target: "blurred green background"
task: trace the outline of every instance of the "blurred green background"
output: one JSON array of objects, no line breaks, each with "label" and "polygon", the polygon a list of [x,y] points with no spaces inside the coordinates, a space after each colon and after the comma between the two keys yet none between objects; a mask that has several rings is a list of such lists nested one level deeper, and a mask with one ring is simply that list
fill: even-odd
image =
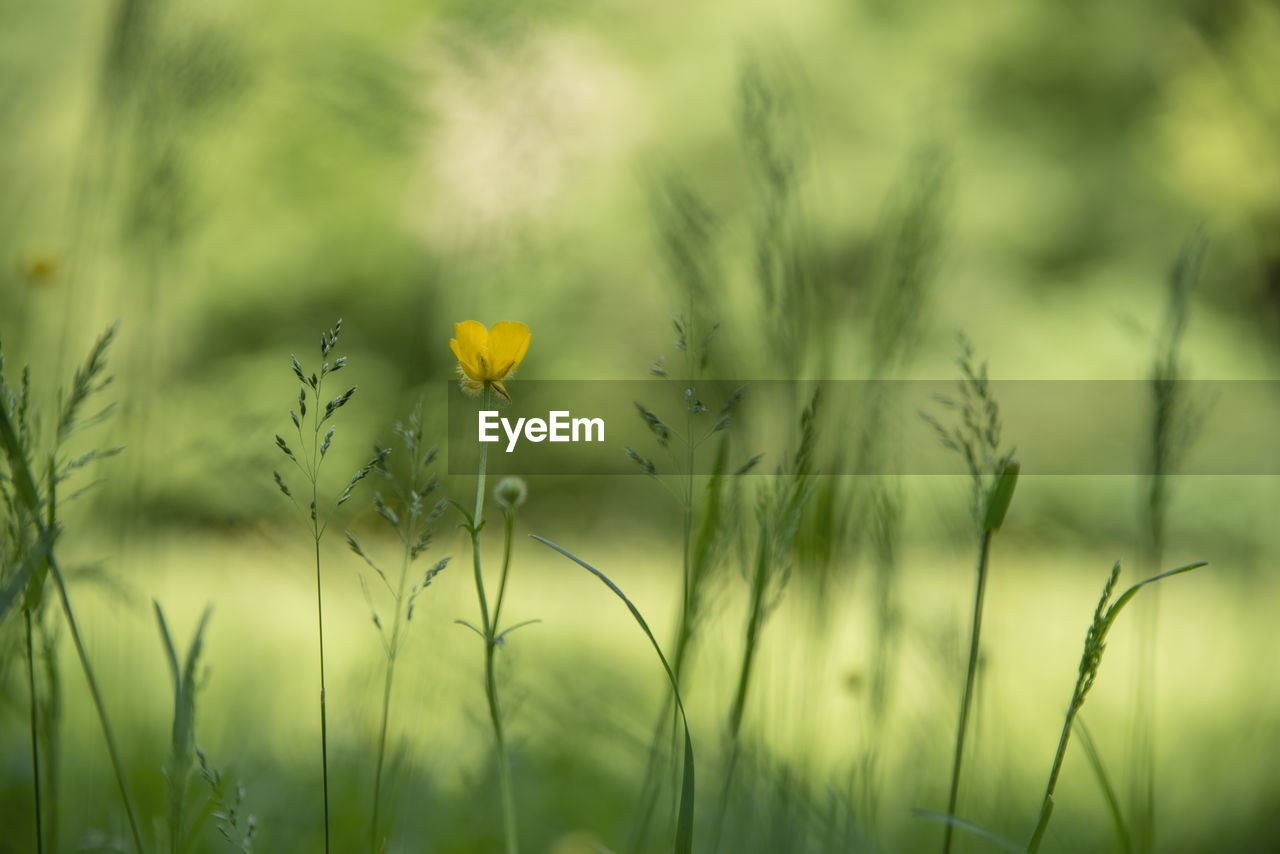
[{"label": "blurred green background", "polygon": [[[517,379],[640,379],[659,356],[680,373],[670,317],[688,311],[720,324],[706,373],[723,379],[952,377],[960,329],[999,379],[1147,379],[1162,348],[1174,259],[1197,232],[1208,242],[1179,353],[1185,377],[1280,380],[1280,9],[1259,0],[1046,4],[803,0],[793,3],[380,2],[368,4],[0,1],[0,333],[11,383],[26,362],[46,406],[105,326],[121,322],[110,358],[119,410],[97,435],[127,449],[83,478],[102,482],[71,511],[64,560],[88,569],[75,591],[145,814],[159,816],[171,696],[148,599],[162,602],[180,639],[213,601],[197,740],[219,767],[244,783],[263,851],[318,850],[313,584],[306,537],[270,479],[296,390],[288,356],[316,364],[318,335],[341,315],[353,399],[326,469],[335,490],[422,397],[428,434],[443,441],[453,322],[524,320],[534,339]],[[910,811],[943,807],[973,578],[963,480],[904,478],[894,624],[901,645],[887,725],[870,736],[866,697],[875,644],[877,586],[859,530],[832,529],[815,550],[835,557],[819,620],[803,563],[767,634],[747,728],[753,749],[729,851],[912,850],[937,844],[940,828]],[[1268,851],[1280,832],[1274,750],[1280,739],[1276,477],[1172,477],[1162,569],[1203,558],[1213,565],[1162,590],[1155,671],[1157,851]],[[663,678],[619,603],[567,562],[519,542],[511,619],[542,618],[502,650],[523,840],[532,852],[625,851]],[[1144,576],[1144,478],[1025,477],[993,559],[983,674],[963,814],[1018,841],[1032,827],[1088,619],[1112,561],[1123,557],[1129,582]],[[393,851],[498,851],[501,839],[476,640],[451,621],[474,614],[463,537],[445,521],[432,553],[457,562],[420,601],[394,706]],[[535,477],[517,529],[551,537],[614,575],[667,641],[677,605],[680,510],[652,479]],[[375,533],[367,492],[359,493],[326,541],[327,632],[340,851],[365,839],[381,658],[341,527]],[[64,636],[61,850],[117,850],[125,827],[86,692]],[[743,599],[732,567],[723,573],[688,688],[709,812],[729,683],[720,655],[740,645]],[[0,850],[30,851],[26,689],[15,661],[5,669],[0,724]],[[1085,715],[1122,790],[1139,644],[1137,619],[1120,625]],[[1047,851],[1105,850],[1113,841],[1102,795],[1079,751],[1072,750]],[[831,418],[826,453],[854,443]],[[465,502],[474,481],[445,477],[445,491]],[[198,850],[221,850],[211,826]]]}]

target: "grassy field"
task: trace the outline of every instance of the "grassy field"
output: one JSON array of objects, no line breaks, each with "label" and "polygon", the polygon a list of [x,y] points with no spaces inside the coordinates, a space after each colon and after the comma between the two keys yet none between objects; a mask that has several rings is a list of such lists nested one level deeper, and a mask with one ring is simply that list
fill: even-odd
[{"label": "grassy field", "polygon": [[[144,594],[162,602],[181,639],[207,600],[217,603],[204,654],[210,666],[199,704],[200,746],[246,788],[246,806],[260,821],[259,850],[309,850],[319,845],[313,591],[297,568],[308,556],[273,530],[251,530],[227,540],[176,535],[155,538],[125,577],[130,597],[86,589],[81,615],[145,811],[159,815],[171,689]],[[942,803],[962,659],[968,568],[948,552],[913,547],[904,558],[901,670],[887,725],[875,733],[865,708],[872,614],[856,588],[820,634],[799,598],[770,625],[748,729],[760,766],[738,823],[746,838],[726,841],[728,850],[807,850],[819,842],[830,797],[849,798],[875,848],[912,851],[936,845],[939,828],[910,812]],[[595,840],[619,851],[635,801],[650,727],[663,699],[661,673],[623,611],[592,578],[529,545],[513,582],[513,619],[539,616],[503,665],[514,704],[512,740],[522,824],[529,850],[572,851],[573,839]],[[1219,566],[1171,585],[1162,598],[1157,764],[1161,769],[1161,851],[1256,850],[1273,821],[1266,804],[1274,773],[1265,746],[1275,735],[1276,690],[1269,663],[1280,639],[1262,602],[1276,601],[1274,578],[1239,579],[1240,568]],[[1018,841],[1029,833],[1087,622],[1110,556],[1090,550],[1068,549],[1051,556],[1017,538],[999,557],[1003,570],[993,579],[965,814]],[[485,732],[476,640],[452,619],[475,614],[474,595],[464,574],[450,572],[422,605],[395,697],[393,850],[484,851],[500,846],[496,792]],[[366,832],[380,687],[377,643],[361,603],[353,556],[335,553],[330,600],[328,657],[338,850],[355,848]],[[84,843],[96,831],[124,832],[89,698],[65,649],[64,800],[64,844]],[[743,602],[726,594],[693,669],[698,685],[689,697],[700,761],[715,769],[719,727],[734,686],[722,660],[737,644]],[[1119,626],[1085,717],[1113,774],[1123,774],[1137,623]],[[634,536],[601,547],[594,557],[652,619],[660,637],[670,631],[669,568],[680,556]],[[1067,761],[1051,850],[1101,850],[1113,842],[1103,797],[1082,754]],[[29,821],[19,696],[12,698],[6,739],[6,826],[19,829]],[[790,810],[812,823],[791,847],[771,848],[762,836]]]}]

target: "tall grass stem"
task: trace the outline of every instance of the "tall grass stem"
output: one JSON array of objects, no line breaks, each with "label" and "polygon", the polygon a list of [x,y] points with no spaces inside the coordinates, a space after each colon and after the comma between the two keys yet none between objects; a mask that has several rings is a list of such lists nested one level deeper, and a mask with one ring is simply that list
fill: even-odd
[{"label": "tall grass stem", "polygon": [[370,848],[371,854],[379,854],[382,849],[378,843],[381,789],[389,722],[389,713],[398,649],[404,616],[404,611],[400,604],[403,600],[410,559],[409,545],[405,547],[396,597],[396,616],[394,621],[384,684],[383,701],[377,751],[371,830]]},{"label": "tall grass stem", "polygon": [[30,729],[34,803],[34,814],[37,854],[43,854],[43,821],[41,805],[41,778],[38,743],[37,691],[35,677],[33,639],[31,613],[30,608],[24,608],[26,651],[30,701]]},{"label": "tall grass stem", "polygon": [[50,554],[47,559],[50,573],[55,581],[71,635],[103,730],[104,738],[125,809],[136,851],[141,854],[145,851],[136,810],[126,783],[119,752],[95,675],[88,658],[87,652],[70,604],[68,593],[63,575],[54,557]]},{"label": "tall grass stem", "polygon": [[[315,530],[315,553],[317,604],[317,630],[319,654],[320,686],[319,706],[320,710],[322,757],[322,778],[325,850],[326,854],[330,852],[329,790],[327,752],[327,723],[324,651],[323,614],[321,586],[320,536],[318,526]],[[318,499],[313,482],[313,508]]]},{"label": "tall grass stem", "polygon": [[[978,562],[978,577],[975,595],[971,637],[965,685],[959,713],[947,811],[947,815],[956,815],[962,764],[968,722],[976,678],[979,650],[983,607],[988,570],[988,560],[992,531],[985,530],[981,540]],[[954,826],[948,823],[944,831],[943,854],[950,854]]]}]

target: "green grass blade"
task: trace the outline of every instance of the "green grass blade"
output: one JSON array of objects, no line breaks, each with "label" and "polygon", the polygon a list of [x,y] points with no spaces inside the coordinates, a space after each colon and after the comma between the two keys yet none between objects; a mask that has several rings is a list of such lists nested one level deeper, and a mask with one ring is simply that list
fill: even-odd
[{"label": "green grass blade", "polygon": [[1204,560],[1180,567],[1147,579],[1132,586],[1125,591],[1109,609],[1106,615],[1106,622],[1109,627],[1122,608],[1135,596],[1139,589],[1152,583],[1208,565]]},{"label": "green grass blade", "polygon": [[16,491],[17,497],[26,510],[34,516],[39,516],[40,504],[33,477],[30,470],[27,459],[18,436],[13,428],[6,406],[0,406],[0,441],[9,459],[11,478]]},{"label": "green grass blade", "polygon": [[1088,729],[1081,718],[1077,718],[1074,725],[1079,737],[1082,748],[1101,788],[1113,821],[1118,851],[1128,854],[1132,851],[1131,837],[1123,816],[1117,795],[1105,770],[1101,755]]},{"label": "green grass blade", "polygon": [[203,636],[211,614],[211,606],[206,607],[193,637],[184,663],[180,664],[168,625],[159,603],[153,600],[153,607],[174,686],[174,711],[170,754],[166,768],[169,845],[170,854],[180,854],[187,849],[184,844],[186,837],[183,826],[188,780],[195,762],[195,694],[197,687],[196,669],[203,644]]},{"label": "green grass blade", "polygon": [[158,602],[153,599],[153,607],[165,652],[166,659],[175,688],[175,696],[181,689],[178,661],[175,648],[162,610]]},{"label": "green grass blade", "polygon": [[8,611],[28,587],[28,581],[32,576],[45,562],[58,533],[56,528],[45,528],[32,548],[27,551],[17,569],[0,591],[0,623],[1,625]]},{"label": "green grass blade", "polygon": [[692,552],[691,575],[697,579],[703,578],[709,570],[714,558],[716,543],[722,523],[722,496],[724,476],[727,465],[729,443],[727,434],[720,442],[710,479],[707,484],[707,495],[702,519]]},{"label": "green grass blade", "polygon": [[653,646],[668,676],[683,725],[685,747],[684,751],[683,778],[678,809],[678,816],[675,839],[675,854],[691,854],[692,845],[695,787],[693,748],[687,718],[674,673],[651,630],[637,608],[609,578],[597,569],[561,547],[539,536],[531,534],[532,538],[551,548],[590,572],[603,582],[626,606]]},{"label": "green grass blade", "polygon": [[948,825],[967,832],[991,843],[1000,849],[1015,854],[1024,854],[1024,849],[1004,837],[977,824],[950,814],[921,809],[914,809],[913,814],[918,817]]}]

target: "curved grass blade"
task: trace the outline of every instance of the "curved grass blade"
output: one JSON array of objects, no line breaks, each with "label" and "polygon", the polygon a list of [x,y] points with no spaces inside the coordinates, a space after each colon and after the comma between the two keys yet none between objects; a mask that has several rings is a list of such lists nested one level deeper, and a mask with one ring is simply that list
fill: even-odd
[{"label": "curved grass blade", "polygon": [[553,549],[599,578],[627,607],[653,646],[668,676],[683,725],[685,747],[684,751],[683,774],[674,847],[675,854],[691,854],[692,846],[695,782],[693,750],[687,718],[674,673],[651,630],[637,608],[616,585],[600,571],[561,547],[539,536],[531,534],[532,538]]},{"label": "curved grass blade", "polygon": [[1024,854],[1024,849],[1000,835],[977,824],[950,814],[921,809],[913,809],[913,815],[948,825],[967,832],[991,843],[1002,850],[1018,854]]},{"label": "curved grass blade", "polygon": [[1142,587],[1167,578],[1209,565],[1206,561],[1199,561],[1160,574],[1135,584],[1125,591],[1108,610],[1105,619],[1108,629],[1120,611],[1136,594]]},{"label": "curved grass blade", "polygon": [[1124,854],[1131,854],[1132,848],[1130,832],[1125,822],[1116,792],[1105,769],[1101,755],[1091,734],[1085,724],[1083,718],[1077,717],[1073,726],[1079,737],[1080,744],[1097,779],[1108,806],[1113,822],[1116,841],[1116,850]]}]

